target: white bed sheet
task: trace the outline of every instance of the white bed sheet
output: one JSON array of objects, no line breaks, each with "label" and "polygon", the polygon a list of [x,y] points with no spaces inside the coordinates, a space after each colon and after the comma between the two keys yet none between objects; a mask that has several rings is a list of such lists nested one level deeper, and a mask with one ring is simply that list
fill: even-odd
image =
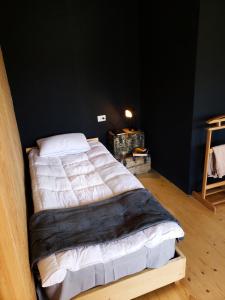
[{"label": "white bed sheet", "polygon": [[[118,162],[100,142],[96,141],[90,141],[89,144],[91,148],[88,152],[84,153],[67,155],[59,157],[40,157],[38,149],[32,149],[29,155],[30,168],[34,207],[35,213],[45,209],[58,208],[73,207],[97,201],[103,200],[127,191],[143,187],[139,180],[126,169],[123,165]],[[150,248],[155,246],[165,240],[182,237],[184,233],[180,226],[173,222],[167,222],[149,228],[122,239],[94,246],[82,247],[52,255],[40,261],[38,265],[43,287],[50,286],[62,282],[66,275],[67,270],[75,271],[97,263],[104,263],[131,253],[136,251],[144,246]]]}]

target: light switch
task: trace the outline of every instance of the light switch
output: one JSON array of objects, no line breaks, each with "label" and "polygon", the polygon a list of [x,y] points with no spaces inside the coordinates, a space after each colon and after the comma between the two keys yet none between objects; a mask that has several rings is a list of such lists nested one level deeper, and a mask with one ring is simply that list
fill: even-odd
[{"label": "light switch", "polygon": [[97,118],[98,122],[102,122],[106,121],[106,115],[101,115],[97,116]]}]

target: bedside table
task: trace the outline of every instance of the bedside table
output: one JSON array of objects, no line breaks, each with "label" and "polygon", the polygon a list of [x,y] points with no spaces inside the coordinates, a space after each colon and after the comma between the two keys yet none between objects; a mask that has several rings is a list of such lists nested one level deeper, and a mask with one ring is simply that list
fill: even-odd
[{"label": "bedside table", "polygon": [[148,156],[142,157],[137,157],[129,156],[125,157],[121,163],[123,163],[126,167],[132,174],[137,175],[145,173],[148,173],[151,169],[151,159],[149,154]]},{"label": "bedside table", "polygon": [[131,151],[135,148],[140,147],[145,147],[145,141],[144,132],[139,130],[130,130],[126,128],[120,130],[110,130],[108,133],[108,143],[110,150],[114,156],[117,160],[124,164],[129,171],[133,174],[136,175],[149,172],[151,168],[151,162],[150,155],[144,156],[133,156]]},{"label": "bedside table", "polygon": [[112,130],[108,131],[108,143],[110,150],[115,157],[115,158],[119,160],[126,155],[127,155],[131,154],[133,149],[137,147],[144,147],[145,143],[145,141],[144,132],[143,132],[139,130],[130,130],[126,128],[119,130]]}]

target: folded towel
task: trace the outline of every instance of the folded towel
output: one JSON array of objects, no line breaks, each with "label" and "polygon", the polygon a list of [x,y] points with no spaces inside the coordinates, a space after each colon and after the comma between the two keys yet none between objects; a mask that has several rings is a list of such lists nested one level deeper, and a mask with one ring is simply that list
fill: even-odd
[{"label": "folded towel", "polygon": [[225,176],[225,145],[219,145],[221,146],[216,146],[211,149],[213,149],[213,153],[209,156],[208,172],[208,176],[210,177],[219,178],[223,178],[221,177]]}]

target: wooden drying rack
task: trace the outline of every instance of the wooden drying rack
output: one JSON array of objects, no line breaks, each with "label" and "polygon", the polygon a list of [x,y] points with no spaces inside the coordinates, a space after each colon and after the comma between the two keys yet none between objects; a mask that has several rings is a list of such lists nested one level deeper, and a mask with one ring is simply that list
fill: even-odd
[{"label": "wooden drying rack", "polygon": [[202,189],[201,193],[193,191],[193,197],[197,199],[204,205],[211,210],[215,211],[216,213],[216,206],[220,204],[225,203],[225,180],[214,183],[208,184],[208,167],[210,154],[214,153],[213,152],[213,148],[211,148],[211,146],[212,136],[213,132],[225,129],[225,115],[221,115],[208,120],[206,123],[211,126],[207,128],[207,135],[206,144],[205,157],[203,177],[202,185]]}]

